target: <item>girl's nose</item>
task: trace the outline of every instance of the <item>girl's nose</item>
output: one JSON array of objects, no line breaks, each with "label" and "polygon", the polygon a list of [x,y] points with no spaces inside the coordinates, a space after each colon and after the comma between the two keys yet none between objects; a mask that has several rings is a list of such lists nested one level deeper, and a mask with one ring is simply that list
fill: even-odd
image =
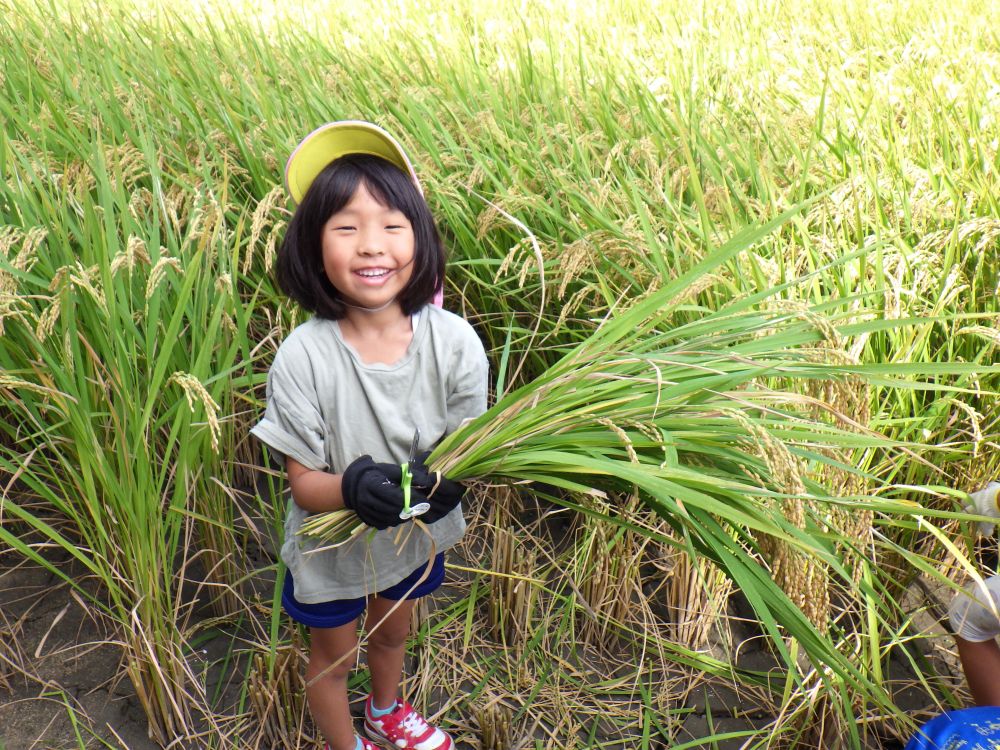
[{"label": "girl's nose", "polygon": [[359,248],[359,252],[363,255],[370,256],[383,254],[384,251],[381,245],[378,241],[370,237],[362,238]]}]

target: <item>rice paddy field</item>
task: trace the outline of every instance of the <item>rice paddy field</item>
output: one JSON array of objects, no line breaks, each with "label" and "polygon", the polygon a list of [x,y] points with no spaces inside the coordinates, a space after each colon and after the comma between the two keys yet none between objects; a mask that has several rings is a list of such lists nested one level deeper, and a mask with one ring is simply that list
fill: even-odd
[{"label": "rice paddy field", "polygon": [[[285,495],[281,475],[247,432],[262,410],[266,370],[280,341],[304,316],[278,294],[270,271],[291,211],[281,183],[284,160],[303,135],[331,119],[370,119],[397,135],[413,157],[450,254],[445,306],[473,322],[491,356],[491,410],[437,448],[435,464],[470,482],[467,537],[451,556],[442,595],[421,604],[403,692],[468,749],[899,747],[922,719],[970,701],[941,619],[955,587],[997,570],[997,539],[976,539],[965,496],[1000,471],[1000,217],[1000,6],[990,0],[581,2],[155,3],[0,0],[0,748],[322,748],[304,703],[304,636],[281,613],[275,588]],[[351,682],[352,698],[362,699],[369,681],[363,665]]]}]

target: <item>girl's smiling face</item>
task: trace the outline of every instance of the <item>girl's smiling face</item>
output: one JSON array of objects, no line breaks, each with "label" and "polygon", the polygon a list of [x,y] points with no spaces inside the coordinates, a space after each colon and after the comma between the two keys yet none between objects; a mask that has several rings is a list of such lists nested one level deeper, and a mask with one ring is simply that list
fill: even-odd
[{"label": "girl's smiling face", "polygon": [[374,309],[388,304],[405,288],[412,274],[414,253],[414,233],[410,222],[402,212],[377,202],[362,181],[350,201],[325,222],[322,232],[322,254],[324,270],[329,281],[349,304]]}]

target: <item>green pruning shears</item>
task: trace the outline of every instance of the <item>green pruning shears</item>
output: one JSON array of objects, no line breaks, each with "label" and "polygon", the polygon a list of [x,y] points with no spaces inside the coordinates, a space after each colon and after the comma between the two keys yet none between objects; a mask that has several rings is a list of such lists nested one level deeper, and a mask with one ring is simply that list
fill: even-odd
[{"label": "green pruning shears", "polygon": [[403,491],[404,501],[403,509],[399,515],[400,519],[407,520],[425,513],[430,509],[430,504],[425,501],[410,507],[412,475],[409,469],[410,463],[416,460],[420,434],[419,428],[416,428],[410,448],[408,461],[401,464],[401,480],[400,485]]}]

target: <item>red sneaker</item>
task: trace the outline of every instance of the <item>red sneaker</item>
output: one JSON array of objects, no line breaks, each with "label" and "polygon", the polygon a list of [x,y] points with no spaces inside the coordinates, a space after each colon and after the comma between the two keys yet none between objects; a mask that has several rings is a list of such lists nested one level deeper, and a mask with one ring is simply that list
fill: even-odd
[{"label": "red sneaker", "polygon": [[440,729],[432,726],[406,701],[398,702],[396,709],[389,714],[375,718],[370,715],[371,695],[365,702],[365,733],[386,748],[393,750],[453,750],[454,746],[450,736]]}]

